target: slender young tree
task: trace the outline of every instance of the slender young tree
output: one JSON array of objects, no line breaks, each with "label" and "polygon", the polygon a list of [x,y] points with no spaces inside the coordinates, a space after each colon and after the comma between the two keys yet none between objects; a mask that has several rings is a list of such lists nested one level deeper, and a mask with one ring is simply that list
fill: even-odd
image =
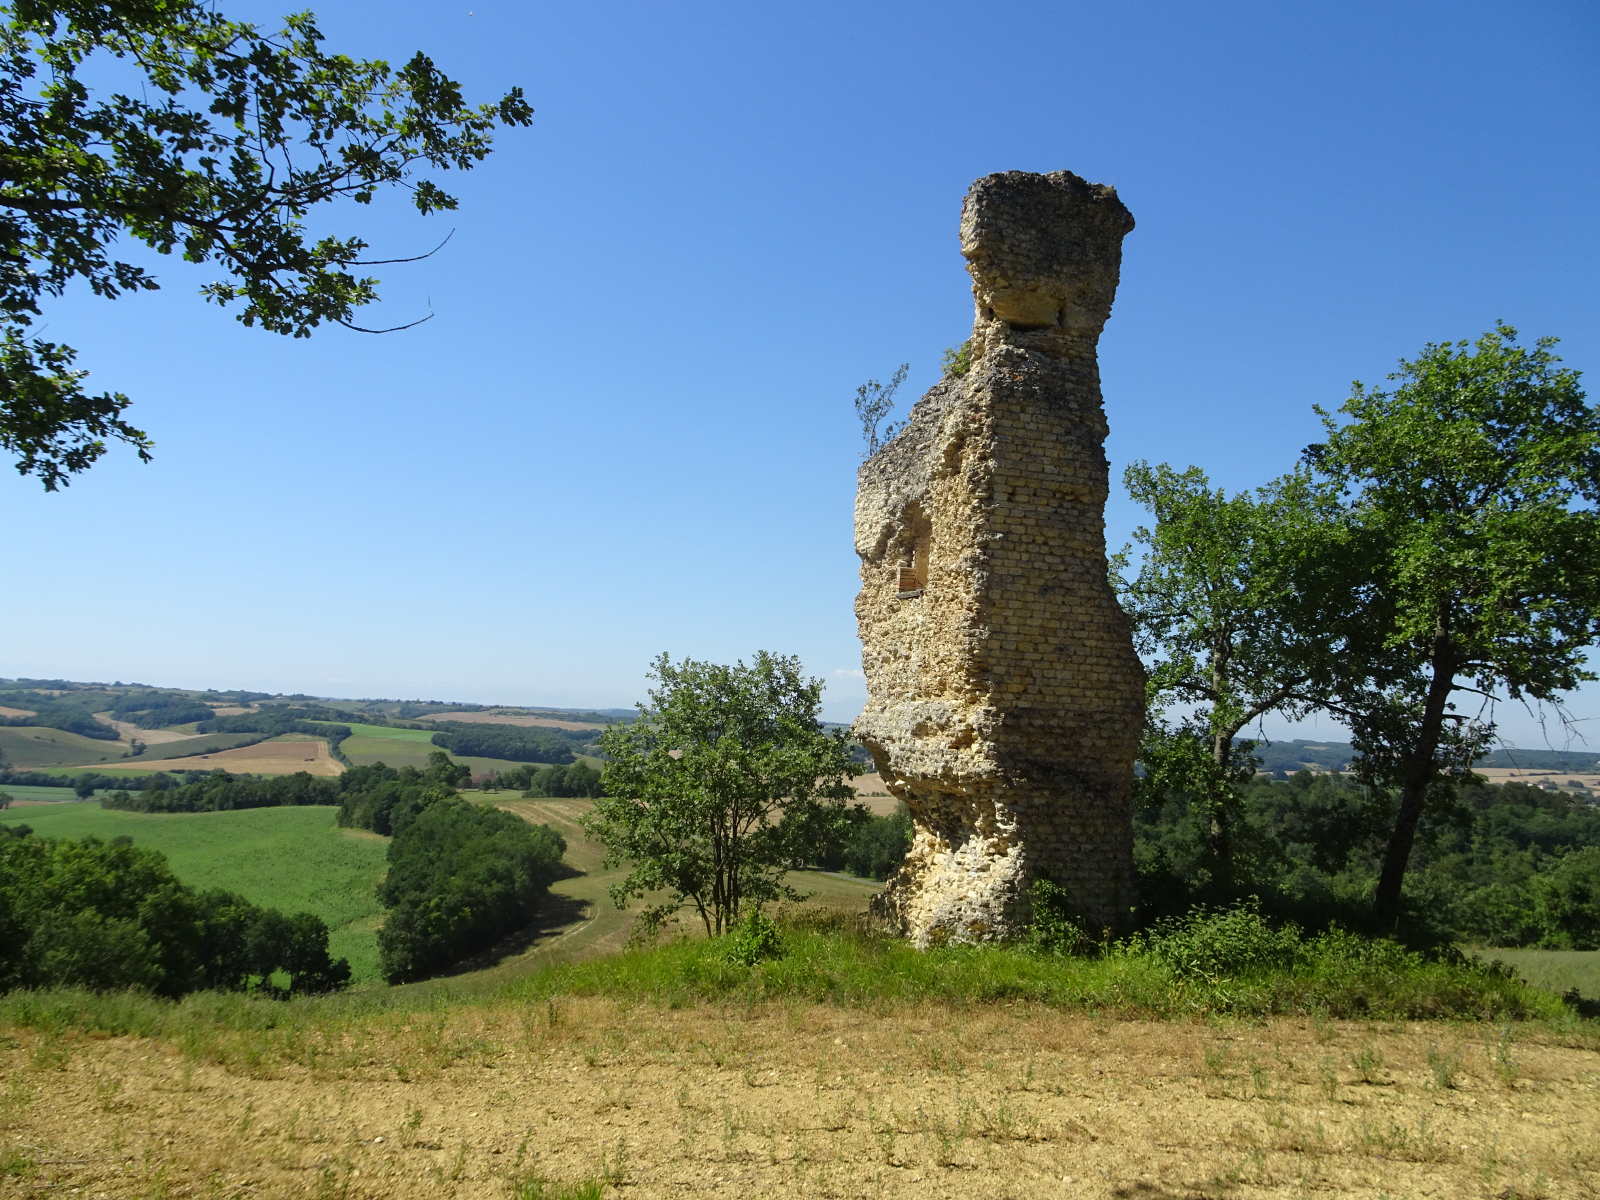
[{"label": "slender young tree", "polygon": [[1214,882],[1224,893],[1231,887],[1233,872],[1232,830],[1242,786],[1252,777],[1256,759],[1238,735],[1269,713],[1299,718],[1316,705],[1311,685],[1323,674],[1336,643],[1322,631],[1317,602],[1326,590],[1308,584],[1308,574],[1330,561],[1331,497],[1313,486],[1304,473],[1287,476],[1251,494],[1214,489],[1200,467],[1181,471],[1135,461],[1123,478],[1132,498],[1152,513],[1153,525],[1136,529],[1133,542],[1142,553],[1137,574],[1127,575],[1132,546],[1113,561],[1114,580],[1121,603],[1132,619],[1137,649],[1151,663],[1148,678],[1150,722],[1141,752],[1147,789],[1187,795],[1203,810]]},{"label": "slender young tree", "polygon": [[843,839],[849,824],[846,802],[855,796],[847,781],[854,772],[844,731],[825,731],[819,721],[822,681],[804,677],[798,659],[759,652],[751,664],[722,665],[660,655],[649,673],[656,683],[636,722],[608,727],[601,737],[603,792],[583,825],[607,847],[607,865],[629,864],[629,873],[610,890],[617,905],[660,894],[643,912],[648,923],[657,925],[683,907],[693,907],[709,935],[724,933],[747,905],[800,896],[783,881],[787,872],[811,862],[821,849]]},{"label": "slender young tree", "polygon": [[1428,798],[1462,775],[1492,734],[1492,704],[1504,699],[1560,705],[1563,695],[1595,674],[1584,667],[1584,653],[1600,636],[1600,411],[1587,402],[1577,371],[1561,366],[1550,337],[1519,346],[1516,329],[1501,323],[1475,341],[1426,345],[1416,359],[1401,361],[1389,392],[1356,385],[1337,415],[1322,411],[1327,440],[1307,450],[1307,460],[1344,497],[1346,560],[1353,565],[1353,584],[1343,592],[1345,646],[1326,685],[1330,707],[1350,724],[1358,754],[1357,767],[1370,781],[1399,790],[1399,809],[1374,897],[1380,923],[1394,924],[1417,826]]}]

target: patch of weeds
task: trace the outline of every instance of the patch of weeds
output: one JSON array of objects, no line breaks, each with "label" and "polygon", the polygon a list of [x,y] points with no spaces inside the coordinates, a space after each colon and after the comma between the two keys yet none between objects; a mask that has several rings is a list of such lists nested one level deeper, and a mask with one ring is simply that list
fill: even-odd
[{"label": "patch of weeds", "polygon": [[1375,1046],[1368,1045],[1361,1048],[1352,1058],[1351,1063],[1364,1083],[1374,1086],[1384,1085],[1389,1082],[1384,1073],[1384,1058]]},{"label": "patch of weeds", "polygon": [[779,959],[785,955],[784,943],[776,924],[758,909],[753,909],[733,927],[722,940],[721,951],[725,960],[731,964],[753,967],[764,961]]},{"label": "patch of weeds", "polygon": [[1430,1046],[1427,1052],[1427,1059],[1435,1088],[1442,1090],[1454,1090],[1457,1086],[1457,1080],[1461,1067],[1461,1061],[1458,1053],[1441,1051],[1437,1046]]},{"label": "patch of weeds", "polygon": [[1496,1043],[1492,1051],[1492,1065],[1496,1075],[1507,1088],[1514,1087],[1520,1070],[1511,1053],[1513,1037],[1511,1026],[1507,1024],[1500,1027]]},{"label": "patch of weeds", "polygon": [[605,1184],[600,1178],[569,1182],[559,1182],[537,1174],[527,1174],[511,1180],[511,1191],[513,1200],[601,1200]]},{"label": "patch of weeds", "polygon": [[0,1150],[0,1179],[21,1179],[27,1177],[33,1173],[37,1165],[31,1158],[17,1150]]}]

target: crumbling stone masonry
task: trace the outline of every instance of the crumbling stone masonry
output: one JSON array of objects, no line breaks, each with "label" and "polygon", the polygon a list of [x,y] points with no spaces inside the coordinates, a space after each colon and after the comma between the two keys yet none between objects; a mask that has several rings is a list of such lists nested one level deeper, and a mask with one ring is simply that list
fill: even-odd
[{"label": "crumbling stone masonry", "polygon": [[869,698],[856,727],[891,793],[907,803],[916,829],[908,858],[876,905],[916,943],[986,940],[1013,934],[1027,918],[1027,887],[1040,876],[1068,888],[1076,909],[1095,926],[1120,926],[1132,903],[1130,790],[1143,713],[1143,675],[1124,616],[1108,587],[1103,515],[1109,482],[1096,346],[1118,284],[1122,240],[1134,221],[1113,190],[1066,173],[1005,172],[978,179],[965,198],[960,233],[977,300],[970,371],[935,385],[914,408],[905,428],[860,468],[854,524],[863,584],[856,605]]}]

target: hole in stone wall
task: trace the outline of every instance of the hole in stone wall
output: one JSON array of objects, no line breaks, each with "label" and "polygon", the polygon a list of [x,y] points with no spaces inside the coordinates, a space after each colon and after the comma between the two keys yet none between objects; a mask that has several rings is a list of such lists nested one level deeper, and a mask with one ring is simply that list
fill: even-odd
[{"label": "hole in stone wall", "polygon": [[1007,326],[1012,332],[1023,333],[1045,330],[1055,327],[1053,323],[1032,323],[1012,322],[1008,321]]},{"label": "hole in stone wall", "polygon": [[900,536],[898,540],[901,555],[897,570],[897,590],[900,598],[911,598],[921,595],[926,587],[931,540],[931,523],[919,505],[914,503],[908,506],[903,516]]}]

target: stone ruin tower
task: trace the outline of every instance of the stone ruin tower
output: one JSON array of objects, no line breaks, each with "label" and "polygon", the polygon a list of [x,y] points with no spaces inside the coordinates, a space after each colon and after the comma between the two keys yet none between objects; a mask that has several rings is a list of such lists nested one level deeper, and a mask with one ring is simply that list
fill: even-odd
[{"label": "stone ruin tower", "polygon": [[960,234],[977,301],[969,371],[937,383],[914,408],[904,429],[864,464],[859,472],[854,531],[863,582],[856,605],[869,700],[854,729],[871,753],[890,793],[908,804],[915,835],[906,861],[874,905],[916,943],[985,940],[1014,934],[1027,918],[1027,888],[1041,876],[1068,889],[1076,909],[1094,927],[1123,925],[1133,900],[1130,791],[1143,714],[1144,678],[1127,622],[1108,585],[1103,516],[1109,478],[1096,348],[1118,284],[1122,239],[1135,223],[1113,189],[1067,173],[1004,172],[976,180],[965,199]]}]

